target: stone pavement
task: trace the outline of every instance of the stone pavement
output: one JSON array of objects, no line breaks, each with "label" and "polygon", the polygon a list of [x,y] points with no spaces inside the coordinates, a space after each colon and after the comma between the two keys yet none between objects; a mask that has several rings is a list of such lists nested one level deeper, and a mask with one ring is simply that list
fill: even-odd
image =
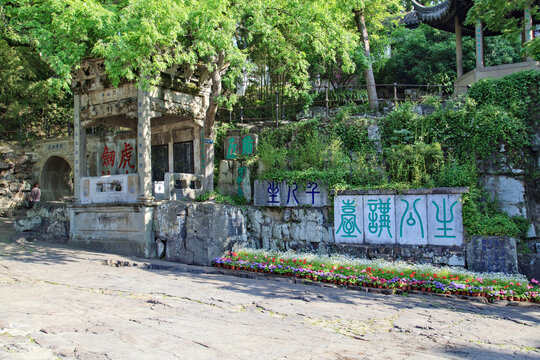
[{"label": "stone pavement", "polygon": [[34,242],[15,237],[9,242],[10,234],[0,227],[0,359],[245,359],[255,357],[259,359],[466,359],[529,359],[540,358],[540,308],[493,305],[419,295],[403,296],[366,293],[339,288],[293,284],[290,278],[253,279],[224,275],[221,270],[125,257],[70,248],[65,246]]}]

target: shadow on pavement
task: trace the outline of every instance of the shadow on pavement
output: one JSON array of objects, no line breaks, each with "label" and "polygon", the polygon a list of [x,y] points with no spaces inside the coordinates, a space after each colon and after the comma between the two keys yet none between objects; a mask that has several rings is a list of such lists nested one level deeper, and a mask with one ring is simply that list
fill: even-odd
[{"label": "shadow on pavement", "polygon": [[[420,294],[412,294],[408,296],[376,294],[319,283],[302,283],[299,278],[296,284],[294,278],[228,271],[223,269],[188,265],[152,259],[147,259],[97,252],[85,249],[79,249],[58,244],[29,241],[22,236],[18,236],[12,242],[0,241],[0,261],[5,260],[54,265],[85,261],[93,261],[112,266],[133,266],[165,277],[188,278],[192,281],[204,284],[219,282],[223,289],[244,293],[268,299],[293,299],[307,302],[316,301],[324,301],[340,304],[356,304],[356,300],[375,302],[381,302],[396,309],[410,309],[414,308],[441,309],[514,321],[521,324],[534,325],[540,324],[540,306],[521,307],[511,303],[506,306],[499,304],[484,304],[461,299],[445,298]],[[459,353],[452,356],[459,357]]]}]

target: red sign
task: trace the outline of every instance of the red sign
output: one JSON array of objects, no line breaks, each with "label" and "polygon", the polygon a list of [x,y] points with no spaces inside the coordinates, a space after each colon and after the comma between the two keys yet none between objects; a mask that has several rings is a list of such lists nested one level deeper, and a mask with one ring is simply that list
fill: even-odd
[{"label": "red sign", "polygon": [[[135,165],[131,163],[132,154],[134,149],[133,149],[132,145],[125,142],[124,143],[124,151],[123,149],[121,153],[122,155],[121,160],[119,165],[119,169],[125,169],[126,165],[130,168],[133,169],[135,168]],[[126,173],[129,173],[129,170],[126,170]]]}]

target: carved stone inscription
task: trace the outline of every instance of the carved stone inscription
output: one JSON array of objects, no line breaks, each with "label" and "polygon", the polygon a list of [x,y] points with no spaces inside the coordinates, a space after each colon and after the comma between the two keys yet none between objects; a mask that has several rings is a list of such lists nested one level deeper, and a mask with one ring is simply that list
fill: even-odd
[{"label": "carved stone inscription", "polygon": [[109,142],[103,143],[98,146],[97,163],[98,175],[105,175],[128,174],[137,172],[136,151],[136,142],[133,138],[127,140],[123,140],[116,142]]},{"label": "carved stone inscription", "polygon": [[424,245],[428,244],[450,246],[463,244],[463,226],[460,195],[454,194],[442,195],[342,195],[336,196],[334,200],[334,230],[336,242],[345,243],[405,244],[416,245]]},{"label": "carved stone inscription", "polygon": [[284,207],[308,206],[317,207],[328,206],[328,194],[326,186],[316,182],[310,182],[304,186],[293,182],[282,181],[282,182],[267,180],[255,180],[254,203],[255,206]]}]

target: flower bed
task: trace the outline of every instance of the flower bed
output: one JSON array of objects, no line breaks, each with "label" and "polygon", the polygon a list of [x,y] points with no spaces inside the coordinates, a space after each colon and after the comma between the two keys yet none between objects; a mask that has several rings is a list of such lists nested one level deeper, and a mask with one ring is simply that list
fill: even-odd
[{"label": "flower bed", "polygon": [[540,289],[539,282],[534,279],[529,283],[526,278],[520,275],[510,275],[498,273],[475,273],[459,268],[444,267],[440,268],[427,265],[412,265],[401,262],[390,262],[379,260],[373,260],[353,259],[341,256],[320,256],[312,254],[297,254],[290,252],[282,253],[248,249],[240,249],[223,257],[216,257],[212,262],[212,266],[302,278],[311,280],[350,286],[360,286],[384,289],[399,289],[405,291],[415,290],[435,293],[485,297],[491,301],[496,300],[527,301],[540,303]]}]

